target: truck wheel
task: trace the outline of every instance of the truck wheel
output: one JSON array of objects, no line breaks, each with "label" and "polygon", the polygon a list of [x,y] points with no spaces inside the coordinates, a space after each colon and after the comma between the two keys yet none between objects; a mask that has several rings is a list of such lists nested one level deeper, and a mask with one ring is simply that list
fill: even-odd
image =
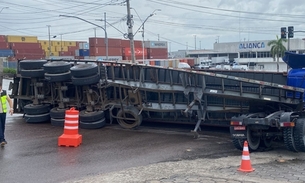
[{"label": "truck wheel", "polygon": [[236,149],[237,148],[239,150],[243,150],[244,140],[240,139],[233,138],[233,143]]},{"label": "truck wheel", "polygon": [[48,122],[50,120],[50,116],[49,113],[44,113],[46,114],[33,115],[25,114],[25,116],[24,117],[26,122],[29,123],[39,123]]},{"label": "truck wheel", "polygon": [[95,122],[86,122],[80,121],[80,128],[85,129],[96,129],[101,128],[105,126],[106,122],[105,118],[104,118],[100,120]]},{"label": "truck wheel", "polygon": [[272,146],[273,139],[269,137],[267,138],[268,137],[263,137],[265,138],[261,139],[261,143],[260,143],[262,147],[269,148]]},{"label": "truck wheel", "polygon": [[294,152],[298,152],[298,149],[297,151],[293,135],[294,129],[291,127],[287,127],[283,129],[283,133],[284,143],[287,149]]},{"label": "truck wheel", "polygon": [[64,119],[65,117],[65,111],[68,109],[63,109],[56,107],[54,108],[52,108],[50,112],[50,117],[56,119]]},{"label": "truck wheel", "polygon": [[63,127],[65,122],[65,119],[59,119],[51,118],[51,124],[52,126],[56,126]]},{"label": "truck wheel", "polygon": [[[124,112],[121,108],[117,114],[117,117],[119,117],[117,120],[120,126],[124,128],[129,129],[134,128],[141,125],[142,121],[142,115],[138,115],[139,111],[139,110],[133,107],[125,107],[124,110]],[[119,119],[120,118],[124,118],[124,113],[126,118],[130,118],[128,119]]]},{"label": "truck wheel", "polygon": [[35,115],[47,113],[50,111],[50,104],[42,104],[36,105],[32,104],[28,104],[24,106],[24,113],[28,114],[29,115]]},{"label": "truck wheel", "polygon": [[21,70],[20,73],[22,77],[31,77],[29,78],[36,77],[44,77],[45,72],[44,71],[43,69],[36,69],[34,70]]},{"label": "truck wheel", "polygon": [[100,81],[100,77],[99,74],[96,74],[96,75],[85,77],[81,77],[79,78],[72,76],[72,82],[74,85],[78,85],[80,86],[94,84],[98,83]]},{"label": "truck wheel", "polygon": [[46,80],[48,80],[50,82],[57,82],[66,81],[71,79],[71,74],[69,70],[68,72],[64,73],[53,74],[45,73],[45,75],[44,75]]},{"label": "truck wheel", "polygon": [[70,69],[72,76],[77,77],[85,77],[94,75],[98,73],[98,68],[96,64],[78,64],[80,65],[76,65],[70,68]]},{"label": "truck wheel", "polygon": [[65,73],[69,71],[71,66],[70,63],[61,61],[58,62],[54,61],[55,62],[49,62],[44,64],[43,67],[45,72],[51,74]]},{"label": "truck wheel", "polygon": [[80,121],[85,122],[85,123],[88,122],[95,122],[100,120],[104,118],[105,118],[104,112],[102,111],[98,111],[88,112],[85,110],[81,110],[83,111],[80,111],[79,115]]},{"label": "truck wheel", "polygon": [[23,60],[19,62],[19,65],[21,69],[30,70],[41,69],[46,62],[47,64],[47,61],[45,60]]},{"label": "truck wheel", "polygon": [[294,128],[294,139],[296,148],[298,151],[305,152],[305,119],[298,119],[296,122],[296,124]]},{"label": "truck wheel", "polygon": [[254,132],[251,128],[252,127],[247,127],[247,139],[249,147],[249,149],[253,151],[257,150],[260,144],[260,137],[258,136],[253,135],[253,131]]}]

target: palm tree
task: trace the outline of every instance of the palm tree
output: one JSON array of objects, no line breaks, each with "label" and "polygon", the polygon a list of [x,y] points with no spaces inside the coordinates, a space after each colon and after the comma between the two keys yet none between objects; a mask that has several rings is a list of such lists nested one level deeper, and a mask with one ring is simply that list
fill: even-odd
[{"label": "palm tree", "polygon": [[271,40],[273,41],[268,42],[268,46],[271,46],[271,54],[273,58],[274,62],[275,60],[275,56],[277,59],[277,72],[279,72],[279,60],[280,56],[283,56],[285,51],[286,51],[286,47],[283,44],[283,42],[287,42],[287,40],[285,39],[280,38],[280,40],[278,36],[276,36],[276,40]]}]

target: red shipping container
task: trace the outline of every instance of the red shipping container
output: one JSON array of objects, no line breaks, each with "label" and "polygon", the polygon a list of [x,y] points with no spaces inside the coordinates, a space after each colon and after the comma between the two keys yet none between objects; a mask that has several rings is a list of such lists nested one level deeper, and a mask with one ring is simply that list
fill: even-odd
[{"label": "red shipping container", "polygon": [[130,40],[121,40],[121,46],[124,48],[130,47]]},{"label": "red shipping container", "polygon": [[84,56],[76,56],[73,58],[78,59],[84,59]]},{"label": "red shipping container", "polygon": [[0,49],[10,49],[9,44],[9,43],[4,42],[0,42]]},{"label": "red shipping container", "polygon": [[40,49],[19,49],[17,50],[18,49],[14,50],[14,53],[17,54],[31,54],[40,55],[44,54],[44,50]]},{"label": "red shipping container", "polygon": [[104,38],[100,38],[92,37],[94,38],[89,38],[89,46],[92,47],[101,47],[105,46],[105,39]]},{"label": "red shipping container", "polygon": [[[68,51],[71,52],[76,52],[74,51],[80,48],[77,46],[68,46]],[[73,53],[73,55],[74,55],[74,54]]]},{"label": "red shipping container", "polygon": [[[142,48],[143,46],[142,41],[134,40],[134,47],[137,48]],[[129,47],[130,47],[130,46],[129,45]]]},{"label": "red shipping container", "polygon": [[[135,48],[135,56],[143,56],[143,48]],[[131,56],[131,49],[129,48],[124,48],[123,51],[124,49],[123,54],[125,56]],[[144,49],[144,56],[148,55],[147,54],[147,49]]]},{"label": "red shipping container", "polygon": [[3,35],[0,35],[0,41],[1,43],[6,42],[7,42],[6,39],[7,38]]},{"label": "red shipping container", "polygon": [[61,51],[60,53],[59,51],[59,56],[73,56],[75,55],[71,53],[73,52],[65,51]]},{"label": "red shipping container", "polygon": [[108,47],[121,47],[121,39],[108,38]]},{"label": "red shipping container", "polygon": [[[106,47],[90,47],[89,52],[91,57],[92,56],[106,56]],[[112,47],[108,47],[108,56],[122,56],[122,49],[120,48]]]},{"label": "red shipping container", "polygon": [[194,66],[195,64],[195,59],[187,59],[187,63],[191,66]]},{"label": "red shipping container", "polygon": [[14,49],[41,49],[41,44],[39,43],[10,43],[11,48]]}]

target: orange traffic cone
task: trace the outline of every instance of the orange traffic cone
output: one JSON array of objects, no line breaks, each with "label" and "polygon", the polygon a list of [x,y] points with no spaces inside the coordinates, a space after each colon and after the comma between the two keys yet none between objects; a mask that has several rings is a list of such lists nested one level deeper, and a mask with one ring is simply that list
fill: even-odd
[{"label": "orange traffic cone", "polygon": [[249,150],[248,146],[248,142],[246,141],[245,140],[244,144],[242,156],[242,159],[240,167],[238,170],[244,172],[250,172],[254,171],[254,168],[252,168],[250,160]]},{"label": "orange traffic cone", "polygon": [[78,134],[79,124],[79,111],[73,107],[69,110],[66,110],[65,114],[64,133],[59,137],[58,142],[58,146],[71,146],[75,147],[79,146],[82,142],[82,135],[80,135]]}]

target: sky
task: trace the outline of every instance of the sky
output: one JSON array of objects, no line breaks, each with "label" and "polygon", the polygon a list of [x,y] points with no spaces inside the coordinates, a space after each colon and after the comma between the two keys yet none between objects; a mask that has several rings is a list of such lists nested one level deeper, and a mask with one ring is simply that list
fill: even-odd
[{"label": "sky", "polygon": [[[130,11],[133,17],[133,31],[135,40],[142,40],[142,27],[144,20],[144,40],[157,41],[168,41],[168,51],[203,49],[213,49],[213,43],[253,41],[260,40],[273,40],[280,35],[280,27],[294,26],[294,31],[305,31],[305,3],[301,0],[198,0],[187,1],[183,0],[130,0]],[[88,41],[88,37],[104,37],[105,33],[103,29],[76,18],[69,18],[58,15],[64,15],[75,16],[103,27],[104,29],[104,16],[106,13],[106,31],[109,38],[118,38],[123,39],[128,30],[126,17],[127,13],[126,0],[10,0],[0,0],[0,35],[9,35],[37,36],[41,40],[48,40],[49,36],[47,25],[50,25],[50,30],[51,40],[55,40],[84,41]],[[295,38],[305,38],[305,33],[300,32],[295,34]]]}]

